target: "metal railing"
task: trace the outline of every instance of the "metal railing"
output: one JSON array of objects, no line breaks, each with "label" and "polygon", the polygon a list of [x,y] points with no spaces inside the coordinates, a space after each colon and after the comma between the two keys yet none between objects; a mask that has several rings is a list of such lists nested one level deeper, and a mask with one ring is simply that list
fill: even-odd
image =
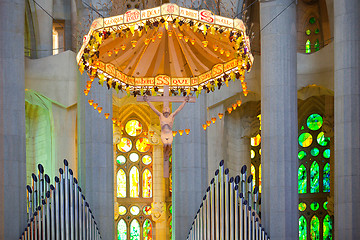
[{"label": "metal railing", "polygon": [[259,188],[253,185],[253,176],[249,175],[248,179],[246,173],[247,167],[244,165],[241,170],[241,174],[234,178],[229,176],[229,170],[224,168],[224,161],[222,160],[219,165],[219,169],[215,170],[215,177],[212,179],[190,229],[187,240],[202,240],[206,239],[213,240],[268,240],[270,239],[261,224],[259,213],[260,208],[259,193]]},{"label": "metal railing", "polygon": [[38,166],[38,175],[32,173],[32,186],[27,185],[27,207],[28,223],[23,233],[19,239],[24,240],[47,240],[51,239],[58,240],[97,240],[101,239],[100,233],[89,205],[86,201],[77,180],[73,175],[73,171],[69,168],[67,160],[64,160],[64,169],[59,168],[59,177],[55,176],[55,186],[50,183],[50,179],[48,175],[44,173],[44,168],[40,163]]}]

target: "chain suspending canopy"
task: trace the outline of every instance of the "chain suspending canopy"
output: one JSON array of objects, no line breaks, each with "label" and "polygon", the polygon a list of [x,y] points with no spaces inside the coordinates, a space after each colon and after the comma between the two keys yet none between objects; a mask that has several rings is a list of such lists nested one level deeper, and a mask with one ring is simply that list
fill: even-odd
[{"label": "chain suspending canopy", "polygon": [[[173,94],[190,94],[195,91],[197,95],[203,90],[209,92],[219,88],[230,80],[241,79],[243,91],[247,93],[245,78],[245,71],[250,71],[253,61],[253,57],[250,51],[250,43],[244,23],[239,19],[232,19],[218,16],[207,10],[196,10],[180,7],[174,4],[165,4],[159,7],[145,10],[132,9],[122,15],[106,18],[100,18],[93,21],[89,33],[84,36],[82,47],[77,56],[77,60],[81,74],[85,70],[89,74],[91,82],[97,77],[101,85],[106,84],[109,89],[113,88],[118,91],[123,90],[132,95],[155,94],[162,91],[163,86],[168,85]],[[92,85],[88,83],[85,93],[89,91]]]}]

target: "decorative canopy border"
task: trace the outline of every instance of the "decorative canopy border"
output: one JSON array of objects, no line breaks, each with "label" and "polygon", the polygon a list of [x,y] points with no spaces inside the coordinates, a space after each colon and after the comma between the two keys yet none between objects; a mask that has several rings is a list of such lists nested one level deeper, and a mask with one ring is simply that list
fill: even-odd
[{"label": "decorative canopy border", "polygon": [[[92,81],[97,76],[101,85],[106,81],[108,88],[113,88],[118,91],[124,89],[129,93],[136,95],[150,94],[150,89],[153,94],[166,85],[170,86],[172,92],[176,89],[184,93],[189,95],[191,91],[196,91],[197,95],[203,89],[209,91],[221,86],[223,81],[227,85],[228,80],[239,78],[242,83],[243,90],[247,92],[245,77],[245,70],[250,71],[254,60],[254,58],[250,51],[250,40],[246,33],[246,28],[242,20],[238,19],[232,19],[215,15],[210,10],[202,10],[198,11],[181,7],[175,4],[165,4],[155,8],[143,10],[133,9],[126,12],[125,14],[106,18],[99,18],[94,20],[87,35],[83,37],[83,44],[76,58],[81,74],[86,69]],[[99,49],[102,41],[110,37],[115,38],[118,31],[120,34],[133,35],[138,30],[147,30],[152,27],[157,27],[164,26],[167,30],[171,24],[175,28],[187,25],[195,32],[202,32],[204,36],[208,33],[213,34],[218,33],[222,34],[229,39],[229,45],[233,46],[234,51],[224,53],[232,60],[215,64],[209,71],[203,72],[196,76],[182,77],[175,77],[166,75],[162,75],[143,77],[137,77],[125,74],[113,64],[99,60]],[[90,91],[91,83],[86,87],[85,94]],[[203,46],[207,47],[208,41],[202,41]],[[151,39],[146,39],[145,45],[149,44]],[[133,47],[136,45],[136,41],[132,41]],[[168,33],[170,37],[171,29]],[[184,40],[188,42],[189,38]],[[116,51],[120,51],[119,47]]]}]

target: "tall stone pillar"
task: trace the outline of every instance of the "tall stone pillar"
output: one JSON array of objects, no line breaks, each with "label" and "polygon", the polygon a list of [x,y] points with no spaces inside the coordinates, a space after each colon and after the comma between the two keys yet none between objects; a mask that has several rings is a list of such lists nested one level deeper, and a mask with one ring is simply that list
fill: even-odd
[{"label": "tall stone pillar", "polygon": [[[206,132],[202,129],[201,124],[205,123],[206,119],[205,97],[203,93],[195,103],[188,103],[180,113],[176,117],[173,129],[176,130],[190,128],[191,130],[189,135],[184,134],[180,136],[175,137],[173,144],[173,217],[173,232],[176,239],[186,239],[189,230],[192,222],[199,207],[208,185],[207,172],[207,159]],[[180,105],[178,104],[173,104],[173,111]]]},{"label": "tall stone pillar", "polygon": [[4,0],[0,2],[0,30],[2,34],[0,34],[0,239],[18,239],[26,226],[26,171],[25,144],[26,140],[25,135],[25,99],[24,95],[25,91],[24,72],[24,24],[25,2],[22,0]]},{"label": "tall stone pillar", "polygon": [[335,35],[334,33],[335,64],[334,68],[335,74],[334,82],[335,90],[335,163],[335,235],[337,239],[359,239],[360,237],[360,164],[360,68],[360,2],[357,0],[338,0],[334,2],[334,23]]},{"label": "tall stone pillar", "polygon": [[[113,153],[113,138],[112,123],[111,119],[105,119],[104,112],[112,113],[112,92],[94,82],[91,91],[91,96],[85,96],[82,91],[86,83],[87,75],[84,74],[79,80],[78,107],[78,160],[79,168],[78,173],[81,187],[83,188],[86,199],[89,203],[94,215],[95,219],[98,224],[102,239],[106,240],[110,240],[114,239],[114,187],[113,176],[114,172]],[[103,109],[101,114],[86,102],[91,98],[100,105]]]},{"label": "tall stone pillar", "polygon": [[[261,84],[262,144],[262,221],[272,240],[293,240],[298,239],[298,196],[297,173],[297,130],[298,126],[297,111],[297,84],[296,75],[297,67],[296,44],[296,5],[294,0],[276,0],[274,1],[260,3],[260,12],[261,46]],[[275,15],[282,13],[274,19]]]}]

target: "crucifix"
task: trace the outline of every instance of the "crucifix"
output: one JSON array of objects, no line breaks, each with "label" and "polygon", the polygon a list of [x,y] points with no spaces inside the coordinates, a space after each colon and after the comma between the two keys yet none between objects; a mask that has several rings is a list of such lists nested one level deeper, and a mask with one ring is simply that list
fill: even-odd
[{"label": "crucifix", "polygon": [[[137,99],[138,102],[142,102],[145,101],[154,112],[159,116],[161,128],[161,139],[163,144],[164,166],[163,174],[165,178],[169,178],[169,156],[171,149],[173,139],[172,130],[173,125],[175,116],[181,111],[187,102],[192,102],[192,103],[196,102],[196,98],[187,96],[186,97],[178,96],[169,96],[169,86],[164,86],[164,92],[163,96],[138,96]],[[171,102],[182,102],[178,109],[177,109],[172,113],[170,113],[170,109],[169,104]],[[163,102],[163,109],[162,113],[155,108],[150,102]]]}]

